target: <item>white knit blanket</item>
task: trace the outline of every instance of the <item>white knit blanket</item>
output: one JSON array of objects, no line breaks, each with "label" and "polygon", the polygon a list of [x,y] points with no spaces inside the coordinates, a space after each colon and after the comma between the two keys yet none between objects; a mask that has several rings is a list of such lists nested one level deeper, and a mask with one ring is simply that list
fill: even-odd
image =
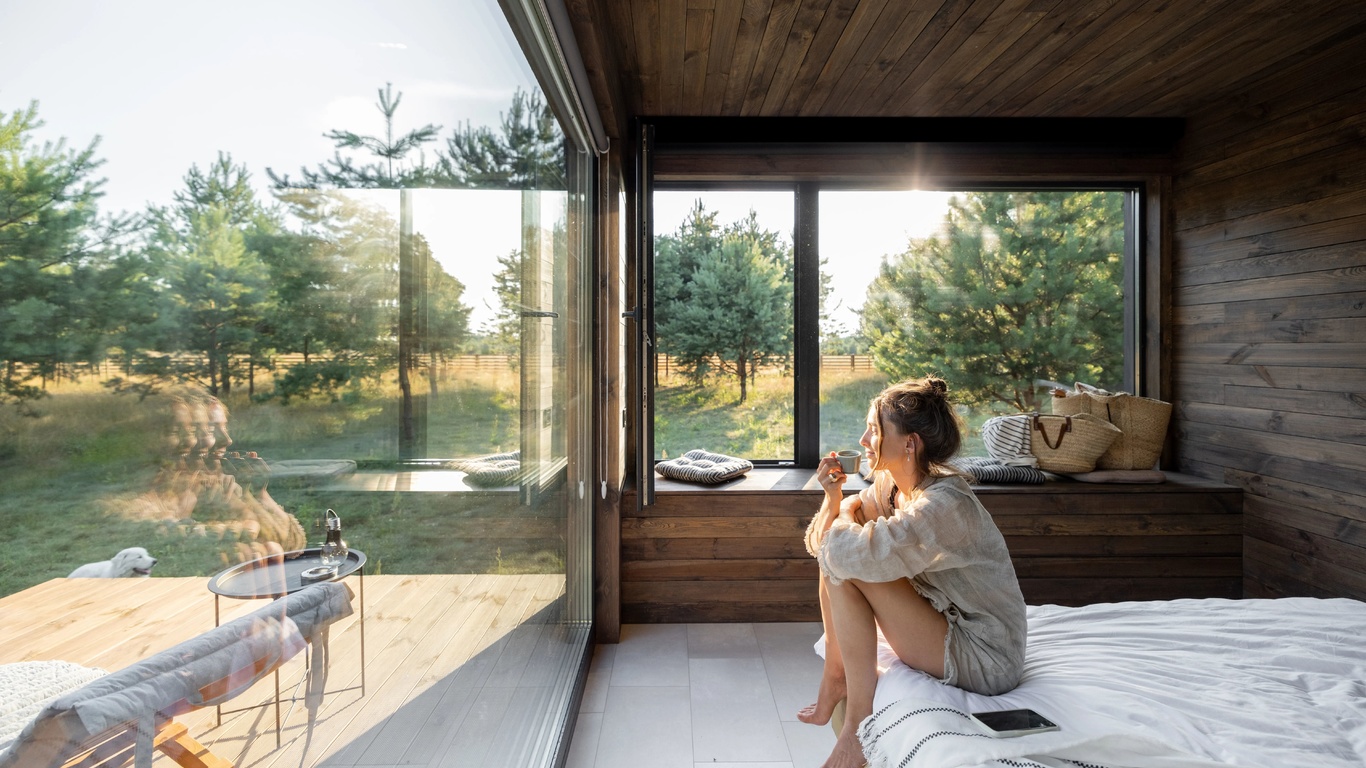
[{"label": "white knit blanket", "polygon": [[86,667],[65,661],[34,661],[0,665],[0,755],[4,754],[25,726],[32,721],[48,702],[66,693],[77,689],[106,674],[104,669]]}]

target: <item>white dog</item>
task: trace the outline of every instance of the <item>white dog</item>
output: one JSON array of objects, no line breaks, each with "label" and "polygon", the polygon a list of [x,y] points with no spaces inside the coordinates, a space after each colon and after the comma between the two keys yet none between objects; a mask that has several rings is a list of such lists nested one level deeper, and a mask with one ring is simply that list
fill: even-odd
[{"label": "white dog", "polygon": [[68,578],[95,578],[148,577],[157,562],[144,548],[136,547],[122,550],[110,560],[88,563],[79,567],[69,574]]}]

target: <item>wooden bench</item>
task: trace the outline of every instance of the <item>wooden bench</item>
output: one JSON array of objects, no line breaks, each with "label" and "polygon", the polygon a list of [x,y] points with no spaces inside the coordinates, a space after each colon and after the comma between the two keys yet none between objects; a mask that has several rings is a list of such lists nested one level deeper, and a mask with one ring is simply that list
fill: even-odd
[{"label": "wooden bench", "polygon": [[[984,485],[973,488],[1005,536],[1026,600],[1031,604],[1079,605],[1111,601],[1242,596],[1242,489],[1171,472],[1166,483],[1147,485],[1092,484],[1061,480],[1039,485]],[[819,621],[815,582],[819,570],[803,546],[803,533],[823,494],[807,470],[757,468],[743,478],[712,488],[656,478],[656,504],[638,513],[633,489],[623,495],[621,517],[621,621],[625,623],[795,621]],[[862,481],[851,481],[846,491],[855,492]]]}]

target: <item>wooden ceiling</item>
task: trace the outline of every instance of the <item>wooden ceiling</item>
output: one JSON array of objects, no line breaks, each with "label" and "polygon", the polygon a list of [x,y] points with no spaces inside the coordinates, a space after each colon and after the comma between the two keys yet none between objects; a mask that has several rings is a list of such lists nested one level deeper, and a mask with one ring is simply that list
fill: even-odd
[{"label": "wooden ceiling", "polygon": [[638,115],[799,116],[1102,117],[1180,116],[1281,68],[1303,65],[1322,50],[1344,44],[1366,44],[1366,3],[1361,0],[565,0],[604,121],[613,135],[621,135],[630,118]]}]

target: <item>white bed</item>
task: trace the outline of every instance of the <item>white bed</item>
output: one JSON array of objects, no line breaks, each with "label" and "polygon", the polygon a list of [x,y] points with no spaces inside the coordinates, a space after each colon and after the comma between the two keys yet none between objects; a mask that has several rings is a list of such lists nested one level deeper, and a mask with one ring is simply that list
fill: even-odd
[{"label": "white bed", "polygon": [[[871,717],[863,722],[860,733],[872,766],[1030,768],[1037,766],[1167,768],[1229,765],[1271,768],[1360,768],[1366,765],[1366,603],[1344,599],[1287,598],[1276,600],[1186,600],[1103,604],[1077,608],[1045,606],[1029,607],[1029,640],[1024,680],[1017,689],[996,697],[981,696],[944,685],[900,663],[884,642],[879,649],[883,668]],[[1062,726],[1060,731],[1013,738],[989,738],[964,712],[1026,707],[1034,709]]]}]

